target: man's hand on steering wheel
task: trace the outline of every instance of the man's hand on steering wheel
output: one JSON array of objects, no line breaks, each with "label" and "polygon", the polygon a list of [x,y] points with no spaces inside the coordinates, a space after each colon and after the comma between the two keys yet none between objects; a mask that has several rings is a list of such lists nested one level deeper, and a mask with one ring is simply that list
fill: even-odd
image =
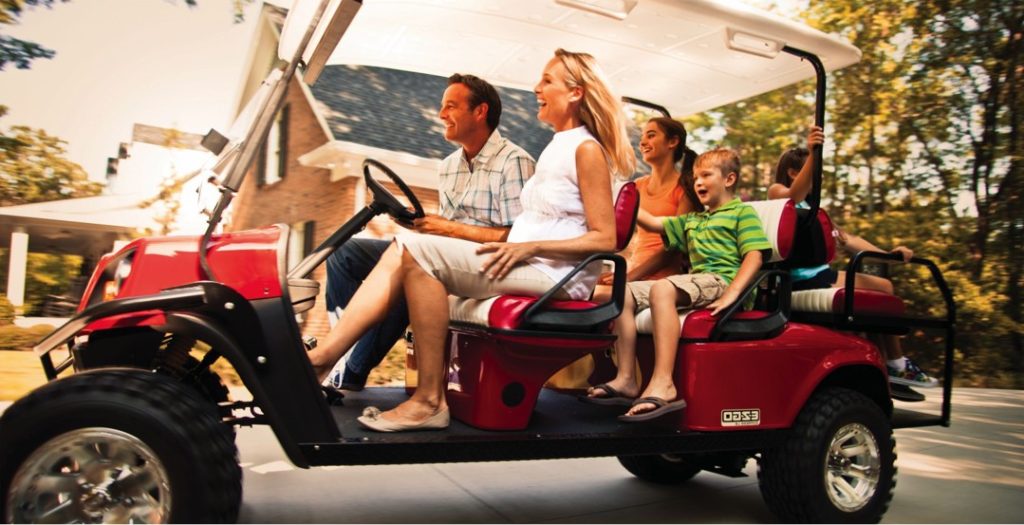
[{"label": "man's hand on steering wheel", "polygon": [[457,228],[457,223],[434,214],[427,214],[423,217],[414,219],[411,228],[418,233],[446,236],[453,236]]}]

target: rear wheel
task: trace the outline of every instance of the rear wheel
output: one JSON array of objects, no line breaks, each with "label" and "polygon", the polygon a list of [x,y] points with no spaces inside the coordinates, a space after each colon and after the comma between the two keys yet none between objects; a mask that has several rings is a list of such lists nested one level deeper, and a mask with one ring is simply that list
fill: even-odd
[{"label": "rear wheel", "polygon": [[830,388],[815,394],[798,416],[790,439],[781,447],[764,451],[759,467],[760,490],[768,506],[783,522],[874,523],[880,521],[890,503],[895,485],[895,445],[889,420],[879,406],[863,394],[843,388]]},{"label": "rear wheel", "polygon": [[241,472],[230,428],[222,423],[214,406],[197,395],[196,391],[168,377],[139,370],[105,370],[85,372],[43,386],[8,408],[0,422],[0,517],[9,522],[236,522],[241,498]]},{"label": "rear wheel", "polygon": [[699,473],[702,469],[693,462],[691,456],[684,454],[661,454],[657,455],[627,456],[618,456],[619,463],[637,477],[646,481],[662,484],[680,484],[689,480]]}]

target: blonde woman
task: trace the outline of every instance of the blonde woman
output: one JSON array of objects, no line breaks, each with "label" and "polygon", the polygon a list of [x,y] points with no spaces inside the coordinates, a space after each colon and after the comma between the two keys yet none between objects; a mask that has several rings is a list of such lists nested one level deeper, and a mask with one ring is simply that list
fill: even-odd
[{"label": "blonde woman", "polygon": [[[318,375],[323,376],[356,340],[383,317],[389,306],[404,292],[411,324],[416,335],[419,384],[411,398],[385,413],[370,407],[358,421],[368,428],[385,432],[446,428],[450,421],[445,396],[444,345],[448,330],[448,294],[481,299],[503,294],[541,295],[570,272],[576,263],[592,253],[614,250],[615,228],[611,189],[611,176],[628,177],[635,169],[635,158],[626,133],[625,118],[618,98],[611,92],[592,55],[559,49],[547,64],[534,90],[539,106],[537,118],[553,127],[556,133],[538,159],[534,176],[524,186],[521,196],[523,212],[514,222],[506,242],[476,243],[458,239],[411,233],[400,234],[358,291],[323,345],[308,354]],[[581,272],[561,290],[562,299],[587,299],[600,273],[597,264],[591,271]]]}]

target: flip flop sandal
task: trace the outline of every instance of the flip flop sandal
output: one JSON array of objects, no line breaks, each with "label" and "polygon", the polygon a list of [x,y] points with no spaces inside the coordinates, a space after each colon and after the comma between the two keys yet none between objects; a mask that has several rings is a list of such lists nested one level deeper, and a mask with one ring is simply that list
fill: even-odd
[{"label": "flip flop sandal", "polygon": [[624,396],[614,388],[605,383],[591,387],[594,389],[600,389],[604,391],[604,395],[590,396],[585,394],[578,396],[578,400],[585,403],[607,406],[630,406],[633,402],[635,398],[628,397]]},{"label": "flip flop sandal", "polygon": [[652,396],[639,398],[632,403],[632,407],[642,404],[650,404],[656,406],[652,410],[632,415],[625,414],[618,416],[618,420],[626,422],[640,422],[652,420],[661,417],[670,413],[679,411],[685,409],[687,405],[684,399],[679,399],[669,402],[662,398]]}]

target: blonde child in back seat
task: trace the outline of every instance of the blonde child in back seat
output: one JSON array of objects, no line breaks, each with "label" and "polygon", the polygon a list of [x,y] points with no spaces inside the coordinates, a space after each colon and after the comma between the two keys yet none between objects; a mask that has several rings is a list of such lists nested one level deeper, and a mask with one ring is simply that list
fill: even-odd
[{"label": "blonde child in back seat", "polygon": [[694,165],[694,186],[698,199],[707,209],[702,212],[692,212],[674,217],[655,217],[641,209],[637,220],[644,228],[661,233],[667,249],[682,251],[690,256],[691,273],[673,275],[654,281],[636,281],[628,283],[623,314],[616,320],[614,332],[617,336],[615,350],[618,357],[618,369],[616,378],[606,384],[593,387],[584,400],[609,405],[608,393],[616,392],[624,403],[639,392],[635,372],[636,313],[649,307],[652,315],[655,362],[651,378],[645,390],[633,401],[627,413],[618,417],[623,421],[634,422],[650,420],[685,408],[687,402],[678,395],[673,376],[681,329],[677,308],[709,308],[715,315],[732,304],[752,281],[771,248],[755,210],[734,197],[740,171],[739,157],[734,150],[719,148],[700,155]]},{"label": "blonde child in back seat", "polygon": [[[777,164],[775,183],[768,188],[768,199],[790,198],[800,206],[807,206],[804,202],[812,187],[813,158],[809,154],[810,149],[824,142],[824,134],[820,127],[813,126],[807,137],[807,148],[792,148],[783,153]],[[887,359],[889,378],[892,383],[904,386],[935,387],[939,382],[921,370],[914,362],[902,354],[900,339],[894,335],[882,335],[880,347]],[[809,268],[792,269],[793,291],[827,288],[842,288],[845,282],[845,272],[832,270],[827,264]],[[888,294],[894,294],[893,282],[881,277],[858,273],[855,276],[855,288],[878,291]],[[886,252],[862,238],[845,232],[840,232],[840,244],[846,252],[852,255],[862,251]],[[889,253],[900,254],[905,262],[913,258],[913,251],[904,246],[896,246]],[[921,394],[913,393],[907,398],[915,398]]]}]

